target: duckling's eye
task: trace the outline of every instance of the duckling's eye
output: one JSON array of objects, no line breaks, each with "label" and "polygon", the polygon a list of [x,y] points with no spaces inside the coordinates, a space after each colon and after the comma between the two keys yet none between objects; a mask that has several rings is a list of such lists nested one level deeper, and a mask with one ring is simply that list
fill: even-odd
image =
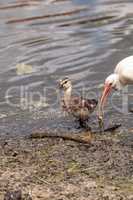
[{"label": "duckling's eye", "polygon": [[109,83],[109,84],[111,87],[113,83]]},{"label": "duckling's eye", "polygon": [[68,82],[66,81],[63,83],[66,84]]}]

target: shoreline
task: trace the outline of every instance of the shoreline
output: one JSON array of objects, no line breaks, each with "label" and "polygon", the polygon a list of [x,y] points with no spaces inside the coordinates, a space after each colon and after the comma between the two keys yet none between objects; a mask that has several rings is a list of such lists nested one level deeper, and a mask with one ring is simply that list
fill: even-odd
[{"label": "shoreline", "polygon": [[29,199],[25,196],[29,196],[31,199],[40,200],[50,200],[52,199],[57,200],[61,199],[66,200],[70,199],[73,200],[106,200],[104,199],[113,200],[133,200],[133,177],[132,179],[133,170],[132,144],[126,144],[125,139],[121,137],[118,131],[113,132],[115,133],[96,134],[89,144],[83,144],[67,140],[52,138],[37,139],[23,138],[19,138],[1,139],[0,144],[0,200],[3,200],[6,192],[9,191],[21,190],[23,195],[23,199]]}]

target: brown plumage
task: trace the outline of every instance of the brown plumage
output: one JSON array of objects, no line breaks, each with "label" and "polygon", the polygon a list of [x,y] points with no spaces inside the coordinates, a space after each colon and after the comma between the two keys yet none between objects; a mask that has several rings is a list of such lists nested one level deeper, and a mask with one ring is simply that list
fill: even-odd
[{"label": "brown plumage", "polygon": [[94,99],[87,99],[80,97],[71,95],[72,91],[72,85],[71,81],[67,78],[60,80],[60,89],[61,87],[64,91],[64,94],[62,102],[62,106],[64,110],[73,116],[77,119],[79,120],[81,126],[90,116],[90,115],[95,109],[98,103],[98,101]]}]

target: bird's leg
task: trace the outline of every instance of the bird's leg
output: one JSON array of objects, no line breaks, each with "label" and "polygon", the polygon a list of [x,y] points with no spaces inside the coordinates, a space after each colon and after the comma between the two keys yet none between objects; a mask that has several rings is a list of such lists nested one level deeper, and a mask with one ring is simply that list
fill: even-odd
[{"label": "bird's leg", "polygon": [[74,127],[77,129],[80,129],[81,127],[79,123],[79,120],[78,119],[74,119],[75,125],[74,123]]},{"label": "bird's leg", "polygon": [[88,130],[92,130],[91,129],[88,125],[87,121],[85,120],[79,119],[79,124],[81,128],[84,128]]}]

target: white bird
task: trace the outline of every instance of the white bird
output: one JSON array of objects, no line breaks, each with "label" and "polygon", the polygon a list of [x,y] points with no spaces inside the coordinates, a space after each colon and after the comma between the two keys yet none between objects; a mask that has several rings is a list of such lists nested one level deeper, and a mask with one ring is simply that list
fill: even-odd
[{"label": "white bird", "polygon": [[117,64],[113,74],[109,75],[106,79],[105,81],[104,88],[100,102],[99,111],[99,116],[100,118],[101,109],[104,105],[108,96],[112,89],[119,90],[121,90],[124,86],[133,84],[133,56],[128,56],[130,57],[127,57],[122,60]]}]

